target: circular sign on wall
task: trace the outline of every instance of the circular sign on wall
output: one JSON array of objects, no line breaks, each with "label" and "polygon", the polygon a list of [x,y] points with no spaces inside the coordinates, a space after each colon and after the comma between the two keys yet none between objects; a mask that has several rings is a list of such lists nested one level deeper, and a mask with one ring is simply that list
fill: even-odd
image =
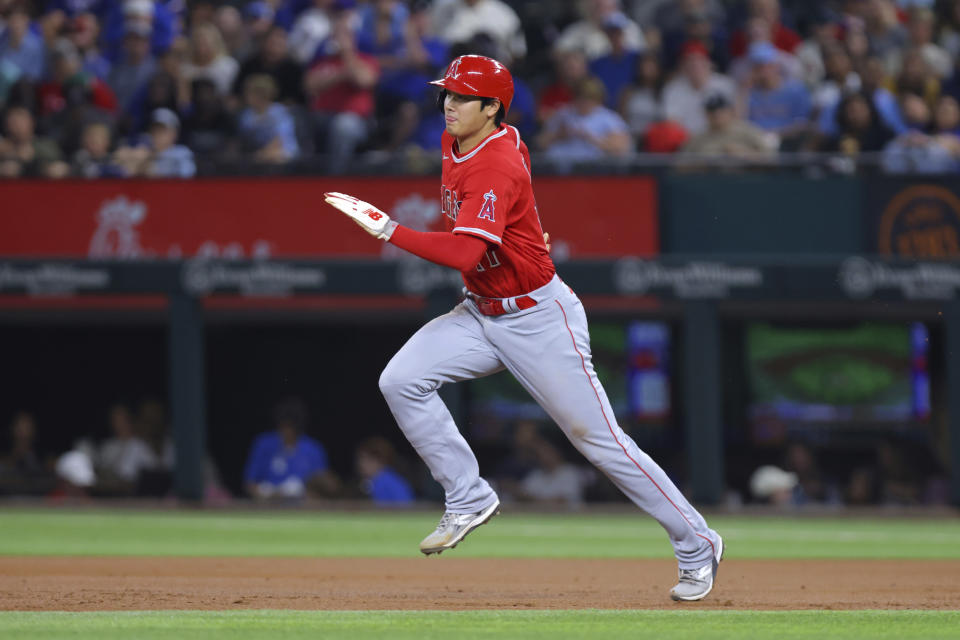
[{"label": "circular sign on wall", "polygon": [[882,213],[878,231],[878,247],[881,254],[894,256],[936,258],[960,256],[960,198],[947,188],[935,185],[914,185],[905,189],[892,198]]}]

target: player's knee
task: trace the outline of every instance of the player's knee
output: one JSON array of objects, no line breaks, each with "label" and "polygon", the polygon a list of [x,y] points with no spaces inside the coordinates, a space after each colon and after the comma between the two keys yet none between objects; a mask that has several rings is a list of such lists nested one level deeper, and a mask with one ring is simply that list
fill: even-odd
[{"label": "player's knee", "polygon": [[392,360],[382,372],[379,379],[379,386],[382,394],[389,400],[393,398],[415,398],[424,396],[435,390],[436,386],[424,380],[421,376],[415,375],[396,362]]},{"label": "player's knee", "polygon": [[390,367],[389,364],[381,373],[379,379],[378,384],[382,394],[386,396],[390,391],[390,390],[397,385]]},{"label": "player's knee", "polygon": [[379,387],[383,395],[389,399],[390,397],[402,394],[405,387],[410,384],[409,377],[403,374],[392,360],[383,370],[379,378]]}]

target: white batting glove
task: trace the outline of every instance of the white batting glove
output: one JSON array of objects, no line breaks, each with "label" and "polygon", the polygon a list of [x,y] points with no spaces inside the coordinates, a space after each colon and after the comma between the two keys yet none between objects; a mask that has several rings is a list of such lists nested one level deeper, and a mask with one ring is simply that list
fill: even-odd
[{"label": "white batting glove", "polygon": [[397,224],[385,212],[366,202],[345,194],[336,192],[329,192],[324,194],[327,203],[343,212],[357,223],[362,228],[373,236],[382,240],[389,240]]}]

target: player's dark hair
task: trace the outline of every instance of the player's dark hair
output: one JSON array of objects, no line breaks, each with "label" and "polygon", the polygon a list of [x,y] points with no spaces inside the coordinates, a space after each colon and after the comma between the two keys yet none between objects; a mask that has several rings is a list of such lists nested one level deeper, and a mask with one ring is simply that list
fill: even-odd
[{"label": "player's dark hair", "polygon": [[[444,105],[445,97],[447,93],[446,90],[441,90],[437,95],[437,107],[441,114],[444,113]],[[495,121],[495,125],[499,127],[505,117],[505,111],[503,103],[501,101],[499,108],[494,120]],[[484,108],[498,98],[480,97],[475,97],[475,99],[480,100],[483,108]]]}]

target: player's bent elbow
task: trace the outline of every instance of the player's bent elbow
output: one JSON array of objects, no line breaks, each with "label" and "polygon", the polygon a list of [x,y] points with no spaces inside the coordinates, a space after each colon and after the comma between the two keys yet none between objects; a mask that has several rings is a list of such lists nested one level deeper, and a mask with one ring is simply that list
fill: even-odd
[{"label": "player's bent elbow", "polygon": [[488,246],[486,241],[473,236],[459,235],[462,250],[458,252],[458,258],[457,263],[453,266],[460,271],[469,271],[475,268],[481,261]]}]

